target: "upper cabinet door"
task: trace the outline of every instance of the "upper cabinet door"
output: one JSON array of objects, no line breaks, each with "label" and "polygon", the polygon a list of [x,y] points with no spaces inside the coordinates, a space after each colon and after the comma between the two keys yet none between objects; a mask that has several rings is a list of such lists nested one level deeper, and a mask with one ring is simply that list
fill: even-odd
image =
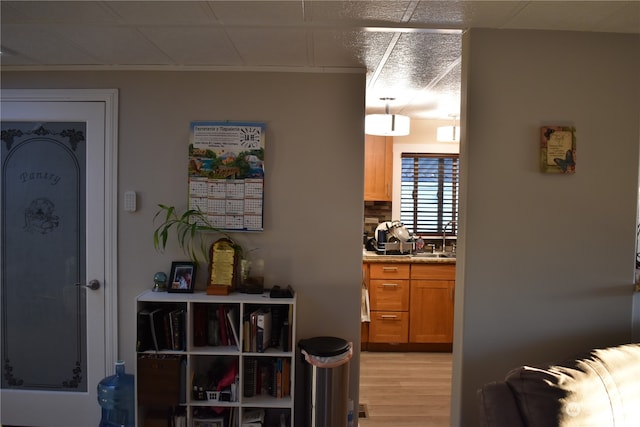
[{"label": "upper cabinet door", "polygon": [[364,201],[392,201],[392,175],[393,165],[392,161],[393,145],[393,137],[366,135],[365,144],[364,190]]}]

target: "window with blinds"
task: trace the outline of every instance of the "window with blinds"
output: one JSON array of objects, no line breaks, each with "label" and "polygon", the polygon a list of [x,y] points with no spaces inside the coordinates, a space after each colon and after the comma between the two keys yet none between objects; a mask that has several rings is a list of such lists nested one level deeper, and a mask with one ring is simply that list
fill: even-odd
[{"label": "window with blinds", "polygon": [[459,177],[459,159],[457,154],[402,153],[400,220],[410,233],[422,236],[441,236],[446,229],[447,236],[457,236]]}]

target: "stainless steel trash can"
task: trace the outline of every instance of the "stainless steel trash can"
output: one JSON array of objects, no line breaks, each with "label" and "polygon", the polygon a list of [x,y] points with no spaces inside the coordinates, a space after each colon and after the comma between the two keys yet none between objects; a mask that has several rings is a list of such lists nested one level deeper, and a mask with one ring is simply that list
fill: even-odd
[{"label": "stainless steel trash can", "polygon": [[299,345],[302,361],[304,362],[305,426],[310,427],[347,427],[349,380],[349,362],[353,353],[352,344],[340,338],[324,336],[300,340]]}]

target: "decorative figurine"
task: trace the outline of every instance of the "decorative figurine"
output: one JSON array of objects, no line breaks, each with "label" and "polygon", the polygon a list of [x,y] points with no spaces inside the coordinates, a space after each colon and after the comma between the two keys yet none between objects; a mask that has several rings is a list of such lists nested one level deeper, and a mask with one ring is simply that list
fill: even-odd
[{"label": "decorative figurine", "polygon": [[154,286],[152,290],[152,291],[157,292],[162,292],[167,291],[167,275],[163,272],[156,272],[153,279],[154,283]]}]

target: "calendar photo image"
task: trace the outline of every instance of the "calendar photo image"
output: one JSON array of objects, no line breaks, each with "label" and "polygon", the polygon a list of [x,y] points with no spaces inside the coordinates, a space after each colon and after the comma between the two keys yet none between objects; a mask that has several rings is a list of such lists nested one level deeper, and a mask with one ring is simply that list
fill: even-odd
[{"label": "calendar photo image", "polygon": [[215,225],[229,231],[263,231],[265,128],[265,124],[252,122],[196,121],[190,123],[188,172],[189,180],[189,208],[203,211],[208,217],[215,218]]}]

